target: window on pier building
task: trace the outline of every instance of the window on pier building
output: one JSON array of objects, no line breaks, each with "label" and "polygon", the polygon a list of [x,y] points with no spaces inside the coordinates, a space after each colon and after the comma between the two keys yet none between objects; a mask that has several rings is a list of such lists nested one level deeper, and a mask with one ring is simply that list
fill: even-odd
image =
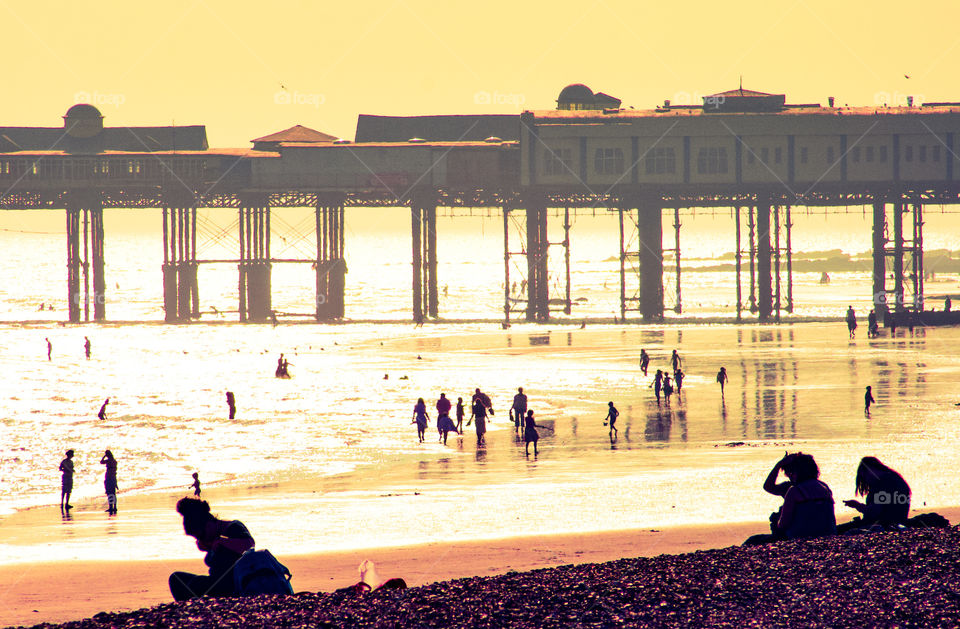
[{"label": "window on pier building", "polygon": [[941,149],[940,145],[933,145],[931,148],[931,160],[935,162],[939,162],[941,158]]},{"label": "window on pier building", "polygon": [[856,163],[860,162],[861,156],[861,147],[857,146],[852,148],[851,154],[852,162]]},{"label": "window on pier building", "polygon": [[132,175],[138,175],[141,171],[141,164],[139,160],[127,160],[127,174]]},{"label": "window on pier building", "polygon": [[698,169],[698,174],[724,174],[728,172],[727,153],[726,149],[721,147],[699,148],[697,161]]},{"label": "window on pier building", "polygon": [[617,148],[598,148],[595,152],[595,172],[598,174],[622,174],[624,170],[624,162],[622,149]]},{"label": "window on pier building", "polygon": [[10,173],[10,163],[7,161],[3,161],[1,162],[0,163],[0,174],[9,175]]},{"label": "window on pier building", "polygon": [[918,148],[918,162],[926,162],[927,152],[927,145],[920,145]]},{"label": "window on pier building", "polygon": [[754,164],[756,160],[756,156],[754,152],[748,147],[747,146],[746,160],[748,164]]},{"label": "window on pier building", "polygon": [[103,175],[109,174],[109,160],[96,160],[93,164],[93,170],[94,174]]},{"label": "window on pier building", "polygon": [[828,146],[826,153],[826,162],[831,165],[835,162],[834,146]]},{"label": "window on pier building", "polygon": [[775,147],[774,154],[774,158],[775,164],[781,164],[782,162],[782,148],[780,147]]},{"label": "window on pier building", "polygon": [[562,148],[552,149],[548,148],[544,150],[544,175],[564,175],[572,172],[572,152],[570,148]]},{"label": "window on pier building", "polygon": [[675,173],[676,165],[675,153],[673,148],[665,147],[657,147],[648,151],[645,160],[645,170],[647,175],[671,174]]},{"label": "window on pier building", "polygon": [[905,161],[909,162],[913,162],[913,149],[912,145],[906,145],[904,148],[904,157]]},{"label": "window on pier building", "polygon": [[886,145],[879,146],[879,162],[886,162],[888,155],[888,150]]},{"label": "window on pier building", "polygon": [[800,147],[800,164],[804,164],[808,163],[808,147]]},{"label": "window on pier building", "polygon": [[769,149],[765,147],[761,149],[760,157],[760,161],[764,164],[769,164]]},{"label": "window on pier building", "polygon": [[874,161],[874,146],[866,146],[865,149],[865,161],[869,163]]}]

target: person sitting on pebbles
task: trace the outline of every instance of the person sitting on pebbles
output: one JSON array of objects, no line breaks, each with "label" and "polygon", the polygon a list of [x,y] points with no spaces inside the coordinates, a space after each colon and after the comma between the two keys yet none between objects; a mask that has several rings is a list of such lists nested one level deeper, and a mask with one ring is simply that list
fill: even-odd
[{"label": "person sitting on pebbles", "polygon": [[854,500],[843,501],[845,505],[860,512],[862,516],[838,527],[838,532],[845,532],[852,529],[866,529],[874,525],[889,526],[905,525],[908,520],[911,500],[911,489],[903,477],[897,472],[884,464],[876,457],[868,456],[862,458],[856,473],[856,495],[865,497],[865,503]]},{"label": "person sitting on pebbles", "polygon": [[[775,495],[783,496],[784,502],[780,510],[770,515],[771,534],[755,535],[746,540],[745,545],[754,545],[789,539],[812,538],[836,534],[836,523],[832,491],[819,477],[820,471],[812,455],[799,453],[786,454],[771,470],[764,484],[764,490]],[[780,484],[776,482],[782,470],[789,480]]]}]

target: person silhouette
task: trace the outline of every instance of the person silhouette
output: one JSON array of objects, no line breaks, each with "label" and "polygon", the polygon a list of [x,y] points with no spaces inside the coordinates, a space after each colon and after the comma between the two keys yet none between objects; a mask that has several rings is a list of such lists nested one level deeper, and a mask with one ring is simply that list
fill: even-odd
[{"label": "person silhouette", "polygon": [[682,362],[681,358],[678,353],[678,350],[674,349],[672,352],[671,361],[673,371],[675,372],[678,370],[682,369]]},{"label": "person silhouette", "polygon": [[650,358],[645,349],[641,349],[640,359],[639,364],[641,370],[644,376],[647,376],[648,367],[650,360]]},{"label": "person silhouette", "polygon": [[176,510],[183,517],[183,527],[186,534],[196,539],[197,548],[207,553],[203,562],[209,567],[209,576],[180,572],[172,572],[167,583],[175,601],[182,601],[204,596],[217,597],[234,596],[238,594],[233,573],[234,566],[245,551],[254,548],[255,542],[247,528],[238,520],[230,521],[222,520],[212,515],[207,501],[186,497],[177,502]]},{"label": "person silhouette", "polygon": [[226,401],[228,406],[229,412],[229,419],[234,419],[235,417],[236,411],[235,396],[233,392],[227,390],[226,395]]},{"label": "person silhouette", "polygon": [[872,386],[866,386],[866,390],[864,396],[864,401],[865,405],[864,410],[865,414],[869,416],[870,412],[870,408],[873,403],[875,403],[875,400],[872,394]]},{"label": "person silhouette", "polygon": [[518,433],[524,421],[527,409],[527,405],[528,401],[527,397],[524,393],[522,387],[518,387],[518,392],[514,397],[511,409],[514,415],[514,421],[517,434]]},{"label": "person silhouette", "polygon": [[523,421],[524,425],[524,430],[525,454],[529,456],[529,446],[531,442],[533,443],[535,456],[538,456],[538,443],[539,435],[536,429],[540,427],[535,423],[533,410],[528,410]]},{"label": "person silhouette", "polygon": [[479,395],[475,395],[472,404],[472,415],[470,420],[468,420],[468,427],[471,422],[475,422],[475,428],[477,436],[477,445],[485,445],[486,422],[487,414],[487,407],[483,398]]},{"label": "person silhouette", "polygon": [[658,369],[651,384],[651,386],[654,390],[656,398],[658,405],[660,404],[661,396],[661,391],[663,383],[663,379],[664,375],[662,370]]},{"label": "person silhouette", "polygon": [[86,359],[90,360],[92,346],[89,338],[85,336],[84,338],[85,340],[84,345],[85,355]]},{"label": "person silhouette", "polygon": [[912,490],[901,474],[889,467],[873,456],[862,457],[857,470],[855,483],[856,487],[856,495],[865,497],[865,503],[854,500],[844,500],[845,505],[861,513],[861,517],[838,527],[838,532],[844,532],[853,528],[868,528],[876,523],[885,526],[904,525],[909,517]]},{"label": "person silhouette", "polygon": [[201,485],[198,472],[194,472],[192,475],[194,482],[189,486],[194,489],[194,496],[198,498],[201,494]]},{"label": "person silhouette", "polygon": [[723,400],[724,394],[724,390],[725,384],[730,380],[726,372],[725,367],[721,367],[716,376],[716,381],[720,384],[721,390],[721,396]]},{"label": "person silhouette", "polygon": [[[810,538],[831,535],[837,531],[832,491],[825,483],[819,480],[819,469],[812,455],[799,453],[787,454],[777,462],[766,478],[763,487],[766,492],[784,497],[783,507],[770,516],[771,534],[755,535],[746,540],[745,545],[753,545],[788,539]],[[788,481],[781,483],[776,482],[781,471],[787,476]]]},{"label": "person silhouette", "polygon": [[106,466],[104,481],[104,486],[107,497],[108,506],[107,513],[111,515],[117,514],[117,493],[118,489],[117,476],[117,462],[109,448],[99,462]]},{"label": "person silhouette", "polygon": [[418,438],[420,443],[425,442],[425,431],[428,421],[428,416],[425,403],[423,398],[419,398],[415,406],[413,413],[413,421],[410,423],[415,423],[417,426]]},{"label": "person silhouette", "polygon": [[47,351],[48,361],[52,361],[52,344],[49,338],[45,338],[45,339],[47,346]]},{"label": "person silhouette", "polygon": [[440,397],[436,403],[436,407],[438,415],[437,422],[437,427],[443,444],[446,445],[449,432],[458,432],[457,429],[449,415],[451,407],[450,399],[446,398],[445,393],[441,393]]},{"label": "person silhouette", "polygon": [[604,421],[604,426],[609,425],[609,435],[612,441],[615,434],[619,434],[615,424],[619,415],[619,411],[615,408],[613,400],[608,403],[608,413]]},{"label": "person silhouette", "polygon": [[465,409],[462,397],[458,397],[456,408],[456,416],[457,420],[456,427],[458,434],[462,433],[463,420],[465,416]]},{"label": "person silhouette", "polygon": [[61,462],[59,466],[59,470],[62,474],[61,485],[61,510],[64,511],[74,508],[69,503],[73,485],[74,465],[73,459],[74,455],[74,450],[70,449],[65,452],[65,457]]},{"label": "person silhouette", "polygon": [[100,420],[106,420],[106,408],[110,401],[110,398],[106,398],[106,399],[101,406],[97,415]]},{"label": "person silhouette", "polygon": [[855,338],[855,331],[857,327],[857,323],[855,311],[850,304],[846,313],[846,321],[848,329],[849,334],[849,338]]}]

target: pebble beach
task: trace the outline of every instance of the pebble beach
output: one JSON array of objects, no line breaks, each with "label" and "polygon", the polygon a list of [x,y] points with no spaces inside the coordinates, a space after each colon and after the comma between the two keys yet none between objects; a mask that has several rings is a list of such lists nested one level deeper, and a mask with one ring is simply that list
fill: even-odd
[{"label": "pebble beach", "polygon": [[905,627],[956,626],[960,621],[960,530],[949,528],[835,537],[817,540],[785,542],[765,547],[739,547],[511,573],[494,577],[461,579],[402,590],[376,592],[364,595],[303,592],[288,597],[264,596],[239,599],[209,599],[161,605],[128,613],[99,613],[84,621],[37,625],[44,628],[87,629],[149,627],[357,627],[783,627]]}]

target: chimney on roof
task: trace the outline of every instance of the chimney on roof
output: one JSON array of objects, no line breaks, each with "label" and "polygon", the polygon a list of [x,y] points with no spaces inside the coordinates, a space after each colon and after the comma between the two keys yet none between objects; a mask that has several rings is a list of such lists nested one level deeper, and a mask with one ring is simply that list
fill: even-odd
[{"label": "chimney on roof", "polygon": [[907,96],[907,106],[909,107],[913,107],[914,103],[914,97],[912,96]]},{"label": "chimney on roof", "polygon": [[671,101],[669,99],[665,99],[663,104],[664,108],[669,109]]},{"label": "chimney on roof", "polygon": [[829,96],[831,97],[828,97],[828,107],[833,109],[835,100],[833,96]]}]

